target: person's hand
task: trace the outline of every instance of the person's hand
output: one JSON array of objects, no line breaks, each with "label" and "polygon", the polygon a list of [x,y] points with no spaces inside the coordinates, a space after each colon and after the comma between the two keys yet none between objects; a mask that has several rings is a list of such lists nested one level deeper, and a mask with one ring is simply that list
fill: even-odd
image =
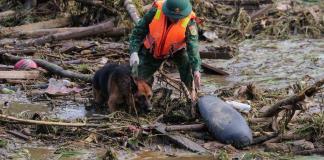
[{"label": "person's hand", "polygon": [[194,74],[194,79],[195,85],[197,89],[200,89],[201,81],[201,75],[199,71],[195,71]]},{"label": "person's hand", "polygon": [[138,53],[137,52],[133,52],[130,57],[130,66],[137,65],[139,64],[139,60]]}]

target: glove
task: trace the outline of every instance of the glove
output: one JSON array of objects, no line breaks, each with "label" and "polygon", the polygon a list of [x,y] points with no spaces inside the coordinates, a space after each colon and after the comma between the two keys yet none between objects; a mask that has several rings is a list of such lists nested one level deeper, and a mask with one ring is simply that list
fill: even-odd
[{"label": "glove", "polygon": [[194,80],[196,88],[199,89],[201,84],[201,75],[199,71],[194,71]]},{"label": "glove", "polygon": [[139,60],[138,53],[137,52],[133,52],[130,57],[130,66],[137,65],[139,64]]}]

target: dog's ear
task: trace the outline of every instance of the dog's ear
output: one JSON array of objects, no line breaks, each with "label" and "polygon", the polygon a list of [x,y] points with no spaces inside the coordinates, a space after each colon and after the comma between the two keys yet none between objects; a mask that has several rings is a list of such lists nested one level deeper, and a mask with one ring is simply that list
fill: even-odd
[{"label": "dog's ear", "polygon": [[134,95],[138,90],[137,78],[136,78],[132,76],[131,77],[131,83],[130,81],[131,85],[131,91]]}]

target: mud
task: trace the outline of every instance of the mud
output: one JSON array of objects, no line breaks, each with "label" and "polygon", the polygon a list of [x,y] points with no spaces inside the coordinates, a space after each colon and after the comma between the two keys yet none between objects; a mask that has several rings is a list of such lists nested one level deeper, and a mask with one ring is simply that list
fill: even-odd
[{"label": "mud", "polygon": [[[200,92],[206,94],[213,94],[216,89],[229,87],[233,85],[254,82],[260,87],[265,88],[282,88],[305,79],[318,79],[324,77],[324,41],[320,39],[309,39],[305,40],[297,39],[292,40],[277,41],[267,40],[246,40],[239,45],[239,55],[229,60],[202,60],[215,67],[220,67],[230,74],[226,77],[222,76],[202,74],[202,86]],[[0,148],[1,156],[6,158],[35,159],[62,159],[66,160],[89,159],[100,159],[105,153],[107,146],[85,144],[87,145],[76,146],[76,150],[67,152],[55,153],[62,145],[43,144],[43,142],[37,141],[31,143],[15,138],[9,137],[5,137],[0,140],[7,140],[9,143],[6,148]],[[6,95],[0,94],[0,108],[7,114],[17,116],[25,114],[41,113],[51,118],[66,120],[72,120],[81,119],[92,116],[85,110],[85,104],[72,101],[66,101],[57,105],[51,106],[48,102],[38,103],[31,103],[23,92],[17,92],[17,94],[11,95]],[[173,160],[194,159],[209,160],[215,157],[194,154],[181,151],[175,150],[170,152],[152,151],[146,151],[134,153],[121,152],[119,156],[122,159],[169,159]],[[307,156],[305,157],[299,156],[295,159],[324,159],[323,157],[313,156]],[[320,105],[316,107],[312,108],[309,113],[321,111]],[[178,74],[172,74],[173,77],[178,77]],[[238,157],[242,157],[245,153],[241,153]],[[322,103],[319,98],[317,103]],[[2,101],[5,100],[10,103]]]}]

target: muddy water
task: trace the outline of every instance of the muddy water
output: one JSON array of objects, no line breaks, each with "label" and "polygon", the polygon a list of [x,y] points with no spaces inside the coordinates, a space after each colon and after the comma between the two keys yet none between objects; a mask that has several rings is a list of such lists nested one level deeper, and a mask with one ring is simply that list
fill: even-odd
[{"label": "muddy water", "polygon": [[[307,76],[317,79],[324,77],[324,39],[292,39],[283,41],[273,40],[247,40],[239,44],[239,55],[230,60],[203,60],[212,66],[224,68],[230,75],[225,78],[225,84],[216,83],[215,87],[222,85],[222,86],[230,84],[256,82],[259,86],[267,88],[281,88],[300,80],[301,80]],[[205,76],[202,80],[205,82],[212,78],[210,76]],[[208,83],[204,85],[214,85],[209,83]]]}]

